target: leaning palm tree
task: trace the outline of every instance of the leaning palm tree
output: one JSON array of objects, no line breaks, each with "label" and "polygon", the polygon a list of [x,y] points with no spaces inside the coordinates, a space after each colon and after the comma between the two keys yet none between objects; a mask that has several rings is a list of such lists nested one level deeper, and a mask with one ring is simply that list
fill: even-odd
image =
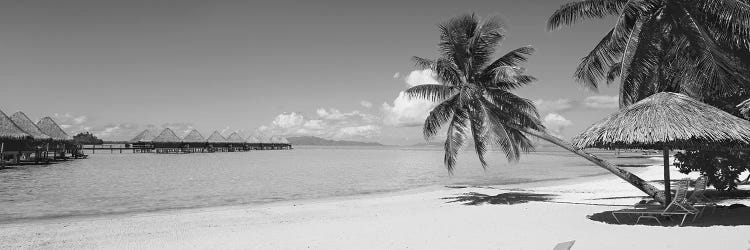
[{"label": "leaning palm tree", "polygon": [[747,0],[581,0],[562,5],[548,20],[548,29],[556,29],[562,26],[570,26],[584,19],[616,17],[616,23],[582,60],[573,77],[585,86],[595,90],[600,82],[605,81],[609,84],[620,78],[620,106],[626,106],[658,92],[668,91],[681,92],[700,99],[730,92],[740,86],[750,87],[744,65],[750,65],[750,6]]},{"label": "leaning palm tree", "polygon": [[425,139],[430,140],[444,128],[446,132],[444,164],[451,173],[456,165],[456,158],[462,147],[469,141],[473,141],[474,147],[482,167],[486,167],[485,154],[493,145],[504,151],[509,161],[517,161],[521,153],[533,150],[533,145],[528,135],[543,139],[566,149],[617,175],[658,200],[664,201],[663,193],[640,178],[612,164],[574,147],[560,139],[547,133],[532,102],[516,95],[511,91],[535,81],[533,77],[525,73],[523,68],[519,66],[534,50],[530,47],[520,47],[492,61],[493,53],[504,37],[504,30],[500,20],[493,18],[481,22],[474,14],[458,16],[439,26],[441,33],[439,47],[440,55],[438,59],[413,58],[418,68],[430,70],[434,73],[439,84],[427,84],[414,86],[406,90],[407,96],[441,102],[430,113],[425,121],[423,130]]}]

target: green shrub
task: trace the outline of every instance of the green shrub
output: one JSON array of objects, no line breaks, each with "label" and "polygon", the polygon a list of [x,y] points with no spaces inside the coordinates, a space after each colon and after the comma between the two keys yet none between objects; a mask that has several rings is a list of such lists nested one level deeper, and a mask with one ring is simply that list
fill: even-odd
[{"label": "green shrub", "polygon": [[685,174],[696,171],[703,175],[708,177],[708,184],[719,190],[731,191],[736,189],[740,174],[750,169],[750,154],[746,152],[712,151],[685,151],[687,152],[675,154],[676,161],[675,164],[678,168],[680,172]]}]

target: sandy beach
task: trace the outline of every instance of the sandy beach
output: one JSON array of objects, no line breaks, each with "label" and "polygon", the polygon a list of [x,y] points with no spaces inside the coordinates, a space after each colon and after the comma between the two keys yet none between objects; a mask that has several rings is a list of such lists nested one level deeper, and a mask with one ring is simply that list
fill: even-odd
[{"label": "sandy beach", "polygon": [[[616,178],[607,176],[552,182],[486,187],[450,187],[430,188],[393,193],[331,199],[281,202],[270,204],[154,212],[150,213],[113,215],[79,218],[65,218],[0,225],[0,248],[49,249],[281,249],[550,249],[559,242],[575,240],[574,249],[747,249],[750,245],[750,226],[707,226],[701,223],[702,218],[683,227],[644,225],[616,225],[588,219],[589,215],[623,208],[640,200],[641,192]],[[638,174],[647,180],[657,180],[661,174],[661,167],[652,165]],[[502,193],[515,193],[517,199],[494,199]],[[674,171],[673,178],[685,177]],[[729,205],[736,201],[723,201]]]}]

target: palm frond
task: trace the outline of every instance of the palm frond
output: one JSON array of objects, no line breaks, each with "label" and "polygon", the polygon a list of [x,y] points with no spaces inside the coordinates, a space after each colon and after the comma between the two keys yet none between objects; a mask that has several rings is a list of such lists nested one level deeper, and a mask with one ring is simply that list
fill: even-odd
[{"label": "palm frond", "polygon": [[610,71],[608,71],[606,80],[608,85],[615,81],[619,76],[621,72],[621,70],[622,62],[617,62],[611,65],[609,70]]},{"label": "palm frond", "polygon": [[426,69],[435,70],[436,63],[435,60],[428,59],[415,56],[413,58],[412,56],[412,61],[414,61],[416,67],[420,69]]},{"label": "palm frond", "polygon": [[444,124],[453,116],[455,110],[460,107],[457,107],[459,95],[455,95],[449,99],[442,102],[432,109],[426,119],[423,128],[424,139],[428,140],[435,136],[439,131]]},{"label": "palm frond", "polygon": [[547,28],[549,30],[554,30],[564,25],[569,26],[578,22],[582,19],[595,18],[602,18],[618,14],[628,2],[628,0],[584,0],[564,4],[552,14],[548,21]]},{"label": "palm frond", "polygon": [[464,109],[459,109],[454,112],[453,117],[448,128],[446,141],[445,142],[445,150],[444,163],[450,174],[452,174],[456,164],[456,159],[458,154],[464,145],[465,144],[466,132],[466,124],[468,117],[467,111]]},{"label": "palm frond", "polygon": [[410,98],[416,98],[423,99],[431,101],[435,101],[444,100],[449,97],[455,94],[455,87],[443,85],[435,84],[425,84],[421,85],[414,86],[406,90],[405,91],[406,96]]},{"label": "palm frond", "polygon": [[480,161],[481,166],[486,169],[487,163],[484,156],[487,151],[487,146],[485,141],[487,137],[487,132],[486,119],[487,115],[484,108],[479,100],[477,100],[472,102],[472,108],[469,113],[470,117],[469,121],[474,144],[476,153]]}]

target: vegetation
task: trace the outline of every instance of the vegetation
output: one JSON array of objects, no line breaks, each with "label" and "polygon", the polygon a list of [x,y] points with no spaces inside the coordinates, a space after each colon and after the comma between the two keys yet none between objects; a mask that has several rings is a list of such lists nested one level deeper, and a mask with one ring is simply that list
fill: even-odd
[{"label": "vegetation", "polygon": [[[750,63],[750,6],[747,0],[647,0],[640,1],[618,0],[585,0],[565,4],[549,18],[548,29],[554,29],[575,24],[584,19],[617,17],[616,23],[587,56],[583,58],[573,77],[588,88],[596,90],[599,83],[605,81],[609,85],[619,78],[620,84],[620,106],[627,106],[655,93],[667,91],[684,93],[737,116],[743,114],[750,118],[750,100],[747,69]],[[743,162],[747,162],[749,156],[735,152],[707,152],[690,151],[676,155],[679,161],[677,165],[682,172],[698,171],[709,177],[709,183],[718,189],[734,189],[738,174],[748,169]]]},{"label": "vegetation", "polygon": [[74,143],[82,145],[99,145],[103,144],[103,140],[102,140],[98,138],[94,135],[88,132],[84,132],[78,134],[73,137]]},{"label": "vegetation", "polygon": [[474,14],[458,16],[439,26],[441,33],[439,46],[440,58],[434,59],[414,58],[417,67],[433,71],[439,84],[428,84],[415,86],[405,91],[409,97],[427,99],[441,102],[430,113],[426,119],[423,130],[426,140],[434,136],[446,127],[445,153],[444,162],[449,172],[453,171],[458,153],[469,140],[473,141],[476,153],[483,167],[487,166],[484,156],[490,146],[496,145],[504,151],[509,162],[518,160],[521,153],[534,149],[528,135],[542,139],[564,148],[592,162],[625,180],[660,201],[664,201],[664,195],[657,189],[640,178],[612,164],[571,146],[571,145],[547,133],[539,118],[536,108],[531,101],[515,95],[511,91],[529,84],[535,80],[532,76],[525,74],[524,69],[519,66],[534,51],[529,47],[524,47],[513,50],[497,59],[491,60],[496,48],[504,38],[503,25],[496,19],[492,18],[482,22]]},{"label": "vegetation", "polygon": [[[746,171],[750,171],[750,156],[747,152],[724,150],[726,151],[687,151],[684,153],[679,153],[675,155],[676,161],[676,165],[682,173],[699,172],[700,174],[708,177],[708,184],[719,190],[731,191],[736,189],[740,174]],[[734,104],[750,97],[750,92],[744,88],[722,97],[715,96],[705,99],[706,103],[721,109],[736,116],[741,117],[741,110]]]},{"label": "vegetation", "polygon": [[584,0],[565,4],[549,18],[548,28],[553,29],[574,24],[584,19],[617,17],[616,23],[588,55],[583,58],[574,75],[583,85],[595,90],[601,81],[611,83],[620,78],[620,106],[628,105],[658,92],[680,92],[701,100],[707,97],[720,96],[736,91],[738,87],[748,84],[746,66],[750,60],[750,25],[750,7],[745,0],[644,0],[640,1],[618,0]]}]

